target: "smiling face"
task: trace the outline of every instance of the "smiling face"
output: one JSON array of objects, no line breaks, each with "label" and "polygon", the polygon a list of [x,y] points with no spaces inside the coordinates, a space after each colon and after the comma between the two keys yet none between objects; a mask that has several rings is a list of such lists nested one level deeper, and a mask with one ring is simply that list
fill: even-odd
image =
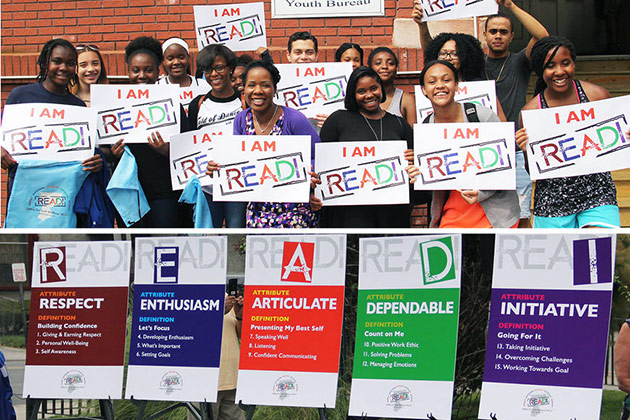
[{"label": "smiling face", "polygon": [[101,62],[97,54],[93,51],[85,50],[78,55],[78,70],[77,72],[79,83],[83,85],[89,85],[97,83],[98,80],[101,74]]},{"label": "smiling face", "polygon": [[442,64],[436,64],[429,68],[424,76],[424,86],[422,86],[422,90],[425,95],[431,102],[435,106],[439,107],[449,105],[454,101],[454,97],[457,90],[457,82],[455,81],[455,77],[451,69]]},{"label": "smiling face", "polygon": [[376,71],[383,82],[384,83],[393,79],[396,75],[397,70],[396,61],[394,57],[390,53],[383,51],[376,54],[373,58],[371,65],[372,69]]},{"label": "smiling face", "polygon": [[242,75],[245,69],[245,67],[240,65],[235,67],[234,71],[232,72],[231,81],[233,89],[238,90],[236,91],[242,92],[243,90],[243,82]]},{"label": "smiling face", "polygon": [[360,112],[367,114],[376,114],[380,112],[380,104],[382,100],[382,90],[381,85],[375,78],[368,76],[364,76],[357,81],[355,93],[355,98]]},{"label": "smiling face", "polygon": [[455,40],[449,40],[443,44],[438,54],[437,59],[449,61],[459,72],[461,63],[460,62],[459,57],[457,53],[457,46]]},{"label": "smiling face", "polygon": [[176,79],[186,75],[186,70],[189,66],[189,55],[185,48],[177,44],[173,44],[166,49],[164,53],[163,65],[168,75]]},{"label": "smiling face", "polygon": [[215,92],[219,94],[223,92],[227,89],[231,89],[232,88],[230,67],[228,67],[226,58],[221,55],[217,55],[214,60],[210,69],[206,70],[204,73],[206,80]]},{"label": "smiling face", "polygon": [[308,38],[307,40],[297,40],[293,41],[291,47],[291,51],[287,53],[287,58],[290,63],[312,63],[317,61],[317,53],[314,42]]},{"label": "smiling face", "polygon": [[353,70],[360,66],[361,64],[361,57],[359,51],[353,48],[348,48],[341,56],[341,62],[349,62],[352,64],[352,68]]},{"label": "smiling face", "polygon": [[51,90],[56,91],[65,91],[68,84],[75,74],[77,58],[74,52],[69,48],[62,46],[57,46],[52,50],[47,69],[46,78],[44,81],[45,85]]},{"label": "smiling face", "polygon": [[128,70],[128,74],[131,84],[154,84],[157,80],[159,73],[158,65],[152,55],[145,53],[136,53],[129,61]]},{"label": "smiling face", "polygon": [[510,44],[514,36],[511,25],[510,20],[503,17],[494,17],[487,22],[486,30],[484,33],[489,50],[492,54],[501,56],[507,52]]},{"label": "smiling face", "polygon": [[572,58],[569,50],[565,46],[560,46],[552,59],[548,62],[547,62],[555,49],[550,50],[547,55],[545,61],[547,64],[543,71],[543,79],[549,88],[558,93],[566,93],[567,90],[571,89],[575,70],[575,63]]},{"label": "smiling face", "polygon": [[255,67],[248,71],[246,80],[244,80],[244,95],[247,103],[253,111],[261,113],[270,109],[273,105],[273,99],[276,93],[274,87],[271,73],[263,67]]}]

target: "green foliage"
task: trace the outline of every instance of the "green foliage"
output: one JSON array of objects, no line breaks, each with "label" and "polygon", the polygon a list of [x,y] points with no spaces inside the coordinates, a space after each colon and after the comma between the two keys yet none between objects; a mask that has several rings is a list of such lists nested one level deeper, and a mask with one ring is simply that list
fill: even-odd
[{"label": "green foliage", "polygon": [[0,345],[8,347],[17,348],[26,348],[26,339],[23,333],[16,335],[4,335],[0,336]]}]

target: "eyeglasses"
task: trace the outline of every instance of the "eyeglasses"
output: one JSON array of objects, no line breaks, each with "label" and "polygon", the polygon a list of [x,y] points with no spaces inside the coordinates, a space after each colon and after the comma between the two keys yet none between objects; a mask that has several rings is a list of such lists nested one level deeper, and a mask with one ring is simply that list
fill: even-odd
[{"label": "eyeglasses", "polygon": [[223,65],[220,65],[210,68],[203,73],[209,74],[208,75],[212,73],[212,71],[216,71],[219,74],[224,74],[228,67]]},{"label": "eyeglasses", "polygon": [[493,28],[488,30],[488,32],[492,35],[496,35],[499,31],[501,34],[502,35],[508,35],[509,31],[510,30],[504,29],[500,29]]},{"label": "eyeglasses", "polygon": [[440,51],[438,54],[438,58],[441,59],[448,59],[446,58],[453,59],[458,59],[458,55],[456,51]]},{"label": "eyeglasses", "polygon": [[93,44],[77,44],[76,46],[76,50],[79,51],[88,50],[95,51],[99,51],[99,47]]}]

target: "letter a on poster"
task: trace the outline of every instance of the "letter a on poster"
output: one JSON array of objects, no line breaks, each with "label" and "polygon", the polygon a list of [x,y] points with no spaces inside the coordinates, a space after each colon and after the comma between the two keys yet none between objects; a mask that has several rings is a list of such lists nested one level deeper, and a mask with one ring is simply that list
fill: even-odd
[{"label": "letter a on poster", "polygon": [[490,419],[490,413],[495,413],[498,419],[529,420],[574,419],[599,419],[611,307],[616,239],[614,235],[598,236],[582,235],[496,235],[492,292],[483,384],[479,412],[479,419]]},{"label": "letter a on poster", "polygon": [[461,236],[448,236],[415,236],[380,238],[365,238],[360,240],[359,287],[354,364],[349,415],[374,417],[419,418],[430,412],[437,418],[451,418],[460,294]]},{"label": "letter a on poster", "polygon": [[215,402],[217,395],[225,294],[227,237],[136,238],[134,293],[130,351],[126,391],[126,398],[149,400],[194,401]]},{"label": "letter a on poster", "polygon": [[131,244],[127,241],[87,242],[36,242],[33,252],[33,263],[30,318],[23,395],[33,398],[82,399],[120,399],[122,395],[123,371],[125,348],[125,337]]},{"label": "letter a on poster", "polygon": [[336,399],[344,298],[346,239],[345,235],[281,236],[250,236],[247,239],[243,325],[236,400],[246,404],[312,407],[335,407]]}]

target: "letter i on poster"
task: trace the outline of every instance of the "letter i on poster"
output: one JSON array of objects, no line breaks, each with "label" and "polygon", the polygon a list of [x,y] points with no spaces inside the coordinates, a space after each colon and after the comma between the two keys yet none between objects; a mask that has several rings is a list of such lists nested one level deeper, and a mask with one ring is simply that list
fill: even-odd
[{"label": "letter i on poster", "polygon": [[279,236],[258,236],[248,235],[247,240],[243,324],[241,338],[241,349],[236,400],[246,404],[312,407],[335,407],[336,399],[344,298],[346,239],[345,235]]},{"label": "letter i on poster", "polygon": [[33,263],[30,318],[31,322],[28,336],[23,395],[33,398],[84,399],[121,399],[122,391],[131,244],[127,241],[86,242],[36,242],[33,251]]},{"label": "letter i on poster", "polygon": [[461,235],[446,236],[414,236],[379,238],[361,238],[360,243],[359,272],[359,290],[357,310],[357,322],[353,374],[349,411],[349,415],[376,417],[418,418],[429,412],[436,418],[451,418],[461,281]]}]

